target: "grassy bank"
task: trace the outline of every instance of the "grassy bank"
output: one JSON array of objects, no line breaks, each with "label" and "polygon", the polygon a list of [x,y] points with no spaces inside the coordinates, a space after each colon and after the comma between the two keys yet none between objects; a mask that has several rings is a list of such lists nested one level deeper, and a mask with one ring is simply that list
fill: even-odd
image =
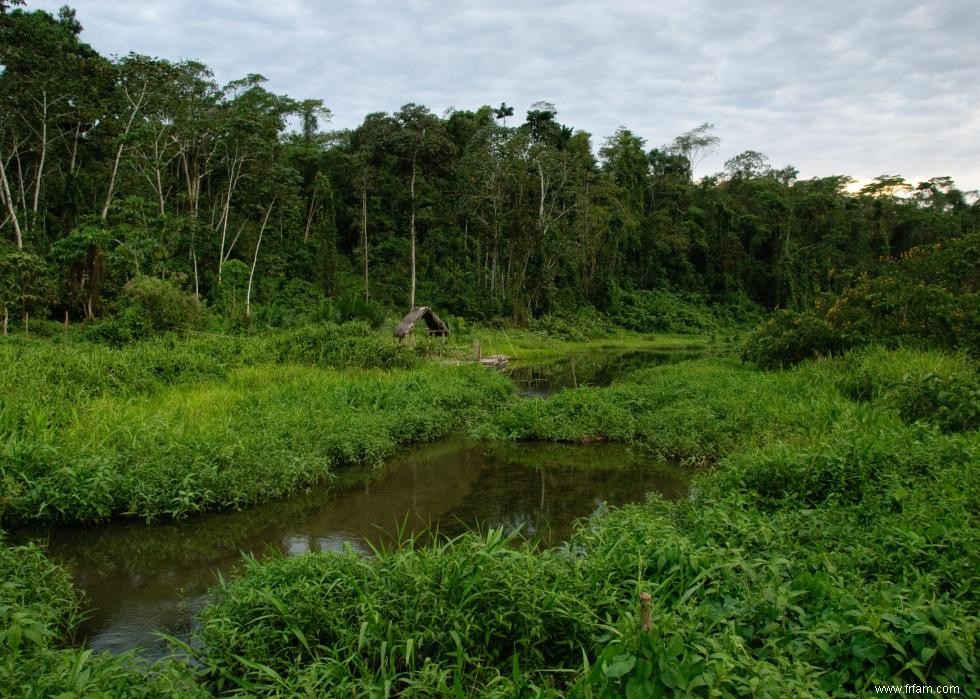
[{"label": "grassy bank", "polygon": [[597,339],[569,339],[527,330],[509,330],[482,327],[468,329],[459,335],[453,336],[444,353],[448,355],[472,356],[475,342],[479,340],[483,355],[504,354],[522,363],[538,364],[551,362],[579,354],[593,354],[599,352],[669,351],[701,351],[724,346],[733,335],[715,336],[700,334],[633,333],[620,330],[606,334]]},{"label": "grassy bank", "polygon": [[[950,429],[931,413],[915,417],[910,410],[936,382],[968,386],[977,376],[968,360],[936,354],[875,351],[768,375],[719,359],[644,370],[609,388],[568,391],[548,400],[513,403],[481,431],[486,435],[574,440],[621,439],[716,464],[698,480],[690,501],[629,506],[584,524],[565,549],[537,554],[530,548],[504,546],[500,533],[381,553],[374,561],[330,553],[247,567],[242,577],[222,587],[203,618],[201,658],[211,687],[314,696],[330,690],[354,696],[402,692],[410,696],[481,695],[673,696],[678,695],[863,696],[876,684],[952,684],[966,694],[977,688],[980,543],[974,521],[980,501],[976,424]],[[650,631],[641,630],[640,594],[650,593]]]},{"label": "grassy bank", "polygon": [[[121,515],[146,518],[179,517],[199,510],[241,506],[286,495],[331,476],[344,463],[381,460],[403,444],[445,435],[477,411],[502,401],[512,390],[506,378],[475,367],[422,366],[400,370],[327,368],[327,360],[342,355],[387,363],[384,352],[358,355],[345,339],[338,348],[317,337],[304,347],[301,337],[282,337],[263,347],[228,348],[208,342],[139,344],[123,350],[41,344],[1,345],[4,356],[0,394],[0,470],[2,521],[53,519],[88,522]],[[289,364],[269,363],[268,356],[282,356]]]},{"label": "grassy bank", "polygon": [[[492,440],[617,441],[706,465],[687,500],[627,506],[583,522],[565,547],[542,552],[498,532],[407,544],[366,559],[351,553],[312,554],[264,563],[251,562],[215,590],[195,641],[196,670],[174,663],[150,666],[147,681],[121,661],[58,648],[75,608],[50,602],[59,612],[38,612],[36,660],[19,656],[6,672],[39,694],[72,687],[71,662],[92,668],[90,688],[182,696],[195,692],[290,696],[866,696],[878,685],[956,685],[964,696],[980,690],[980,540],[975,523],[980,505],[980,407],[976,366],[968,357],[920,351],[871,349],[770,374],[722,357],[642,369],[607,387],[572,389],[541,400],[517,400],[498,374],[465,368],[432,366],[395,372],[258,364],[228,369],[221,380],[172,381],[119,396],[95,391],[59,423],[67,454],[97,456],[113,468],[119,507],[165,503],[180,484],[171,468],[190,459],[211,493],[265,493],[303,475],[289,458],[327,453],[338,460],[372,458],[401,442],[432,436],[450,422],[481,414],[470,430]],[[8,598],[71,599],[61,574],[32,549],[7,549],[4,579],[54,581],[5,587]],[[71,470],[53,471],[38,493],[58,492]],[[18,422],[18,439],[40,435]],[[96,492],[76,480],[71,492]],[[137,485],[151,496],[133,500]]]},{"label": "grassy bank", "polygon": [[87,697],[113,699],[130,699],[157,697],[206,697],[209,693],[196,682],[192,670],[183,662],[163,661],[150,666],[140,663],[134,654],[115,656],[70,646],[79,618],[79,602],[66,572],[49,561],[36,546],[8,546],[0,539],[0,647],[0,695],[28,699],[47,699],[51,697]]}]

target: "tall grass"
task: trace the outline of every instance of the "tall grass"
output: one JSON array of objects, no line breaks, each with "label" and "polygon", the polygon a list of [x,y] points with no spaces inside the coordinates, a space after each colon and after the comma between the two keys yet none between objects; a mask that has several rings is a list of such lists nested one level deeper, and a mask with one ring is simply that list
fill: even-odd
[{"label": "tall grass", "polygon": [[[975,429],[942,429],[933,422],[909,417],[893,403],[892,383],[930,374],[969,378],[970,364],[940,355],[880,353],[807,364],[789,373],[765,374],[717,359],[645,370],[610,388],[567,391],[548,400],[514,404],[500,411],[483,434],[577,440],[600,438],[633,440],[663,451],[709,460],[716,465],[697,480],[690,500],[629,506],[583,523],[565,548],[537,554],[529,547],[500,547],[500,533],[385,551],[369,561],[349,555],[317,554],[261,565],[249,563],[241,577],[224,585],[203,618],[201,657],[210,687],[246,687],[251,692],[308,695],[333,691],[356,697],[400,692],[410,696],[537,695],[608,696],[865,696],[875,684],[956,684],[965,695],[980,689],[977,640],[980,635],[980,538],[974,525],[980,499],[980,439]],[[644,622],[641,594],[651,595]]]},{"label": "tall grass", "polygon": [[[403,444],[442,436],[479,410],[503,400],[512,390],[506,378],[478,368],[434,366],[391,372],[374,369],[342,372],[313,365],[259,364],[229,368],[211,354],[164,346],[142,345],[121,354],[90,355],[78,348],[66,352],[66,362],[57,367],[44,361],[46,349],[27,354],[6,372],[16,383],[4,385],[0,415],[0,516],[3,520],[48,519],[95,521],[121,515],[147,518],[178,517],[205,509],[237,507],[289,494],[330,476],[345,463],[378,461]],[[299,343],[280,350],[292,357],[308,357],[316,352]]]},{"label": "tall grass", "polygon": [[[619,440],[713,465],[696,479],[689,499],[672,503],[655,498],[583,521],[565,547],[541,552],[497,531],[448,540],[428,537],[364,558],[352,553],[318,553],[263,563],[247,560],[240,574],[218,586],[193,645],[198,687],[186,686],[188,667],[154,666],[144,684],[126,668],[93,658],[95,673],[124,692],[191,692],[277,696],[867,696],[876,685],[956,685],[964,696],[980,691],[980,537],[975,524],[980,505],[980,433],[972,416],[976,366],[966,357],[907,351],[867,350],[840,358],[807,362],[789,372],[765,373],[719,358],[641,370],[604,389],[570,389],[546,400],[516,401],[501,376],[438,366],[387,374],[373,370],[342,373],[315,367],[260,365],[229,370],[223,382],[174,383],[120,396],[92,393],[65,420],[66,429],[46,432],[44,421],[18,423],[7,464],[55,464],[54,455],[74,454],[71,466],[47,471],[35,497],[61,492],[66,512],[80,512],[78,492],[95,502],[93,484],[72,473],[108,474],[107,509],[167,513],[186,479],[214,505],[234,504],[242,492],[265,498],[285,481],[299,488],[307,474],[288,460],[298,454],[371,459],[403,440],[427,438],[487,407],[493,412],[471,430],[497,439]],[[33,660],[7,661],[7,673],[32,691],[65,685],[76,651],[57,650],[53,631]],[[23,607],[63,596],[57,581],[48,593],[6,591]],[[58,628],[61,617],[38,615],[40,628]],[[38,576],[4,571],[4,579]]]}]

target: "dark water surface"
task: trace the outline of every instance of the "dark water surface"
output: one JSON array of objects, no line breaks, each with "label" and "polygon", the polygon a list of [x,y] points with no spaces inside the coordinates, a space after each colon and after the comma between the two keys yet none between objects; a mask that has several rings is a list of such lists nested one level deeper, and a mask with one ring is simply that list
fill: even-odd
[{"label": "dark water surface", "polygon": [[575,354],[562,359],[544,364],[517,364],[507,370],[523,397],[545,397],[563,389],[585,386],[605,386],[617,378],[635,370],[650,366],[673,363],[702,356],[703,351],[689,350],[639,350],[626,352],[591,352]]},{"label": "dark water surface", "polygon": [[[186,639],[219,574],[231,574],[246,553],[259,557],[339,550],[346,546],[368,554],[372,545],[392,543],[398,529],[408,534],[436,529],[452,536],[474,528],[499,527],[518,530],[545,546],[567,539],[574,520],[595,514],[606,507],[640,500],[653,491],[671,499],[686,495],[689,473],[678,467],[656,461],[623,445],[479,444],[458,435],[433,443],[411,447],[376,469],[349,469],[339,479],[357,485],[324,485],[302,495],[236,512],[213,513],[181,521],[152,524],[118,522],[92,527],[43,527],[9,532],[13,541],[45,541],[52,557],[67,565],[84,596],[88,617],[80,629],[81,639],[94,649],[118,652],[143,647],[148,658],[164,654],[167,646],[154,635],[157,629]],[[546,395],[573,385],[604,385],[625,371],[689,357],[691,353],[636,352],[627,354],[583,355],[547,366],[511,368],[510,373],[524,396]]]},{"label": "dark water surface", "polygon": [[604,508],[639,500],[653,490],[673,499],[687,492],[687,472],[667,464],[656,464],[620,445],[586,445],[525,444],[497,446],[480,445],[458,436],[412,448],[388,462],[375,480],[351,487],[324,487],[299,496],[237,512],[211,514],[182,521],[157,524],[113,523],[97,527],[32,529],[13,533],[15,538],[47,541],[51,556],[67,565],[85,596],[90,615],[80,631],[93,649],[118,652],[142,646],[150,657],[164,653],[165,647],[153,634],[157,628],[184,637],[191,629],[194,614],[206,603],[206,590],[216,582],[216,573],[229,574],[240,561],[243,552],[261,556],[337,550],[345,546],[367,553],[369,544],[390,543],[399,527],[412,534],[433,525],[450,536],[477,527],[516,528],[547,546],[568,537],[573,520],[591,515]]}]

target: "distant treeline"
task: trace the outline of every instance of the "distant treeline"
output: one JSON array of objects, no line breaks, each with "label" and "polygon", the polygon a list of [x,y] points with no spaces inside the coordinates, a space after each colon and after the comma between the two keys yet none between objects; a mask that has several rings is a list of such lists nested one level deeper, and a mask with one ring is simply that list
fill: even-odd
[{"label": "distant treeline", "polygon": [[508,318],[514,321],[591,306],[620,316],[647,292],[666,289],[747,306],[810,308],[821,292],[841,292],[881,259],[978,230],[980,203],[943,176],[913,186],[897,176],[882,176],[854,194],[845,175],[799,180],[794,167],[773,168],[763,154],[751,150],[731,158],[721,173],[695,180],[694,167],[719,141],[706,123],[655,149],[624,127],[603,141],[596,156],[590,135],[559,122],[555,105],[538,102],[521,121],[506,104],[438,115],[412,103],[393,114],[372,113],[354,130],[324,131],[330,113],[321,100],[299,100],[268,92],[257,74],[219,86],[207,65],[134,55],[106,59],[80,40],[81,26],[73,10],[27,12],[0,1],[0,308],[13,319],[42,313],[58,319],[92,319],[118,310],[125,286],[139,277],[155,277],[203,300],[221,317],[277,325],[315,312],[332,298],[361,299],[400,309],[426,304],[469,318]]}]

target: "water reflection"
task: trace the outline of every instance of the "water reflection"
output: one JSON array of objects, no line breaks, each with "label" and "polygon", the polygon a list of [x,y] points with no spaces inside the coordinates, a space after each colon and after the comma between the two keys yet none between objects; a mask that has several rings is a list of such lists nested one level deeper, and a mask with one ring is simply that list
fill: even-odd
[{"label": "water reflection", "polygon": [[[567,538],[573,520],[588,516],[599,508],[642,499],[647,492],[657,491],[670,498],[683,496],[688,485],[685,471],[666,464],[653,464],[621,445],[576,446],[545,444],[486,446],[457,437],[409,449],[364,483],[348,487],[322,487],[293,498],[237,512],[212,514],[171,524],[116,523],[94,528],[47,528],[13,532],[15,539],[47,540],[51,554],[71,568],[77,585],[86,595],[91,614],[81,630],[93,648],[118,652],[141,645],[150,657],[163,653],[164,646],[152,633],[158,628],[182,637],[189,633],[194,615],[206,602],[206,590],[214,584],[216,571],[227,575],[240,562],[243,551],[260,558],[269,554],[298,555],[312,551],[338,551],[347,546],[366,554],[372,545],[390,545],[399,528],[409,534],[434,526],[449,536],[476,527],[518,528],[545,546]],[[367,474],[348,473],[349,480],[358,480]]]},{"label": "water reflection", "polygon": [[591,352],[571,355],[561,360],[537,365],[519,364],[508,370],[521,395],[527,397],[545,397],[563,389],[584,386],[606,386],[615,379],[637,369],[655,365],[673,363],[701,356],[702,351],[684,350],[666,350],[662,351],[644,350],[629,352]]}]

